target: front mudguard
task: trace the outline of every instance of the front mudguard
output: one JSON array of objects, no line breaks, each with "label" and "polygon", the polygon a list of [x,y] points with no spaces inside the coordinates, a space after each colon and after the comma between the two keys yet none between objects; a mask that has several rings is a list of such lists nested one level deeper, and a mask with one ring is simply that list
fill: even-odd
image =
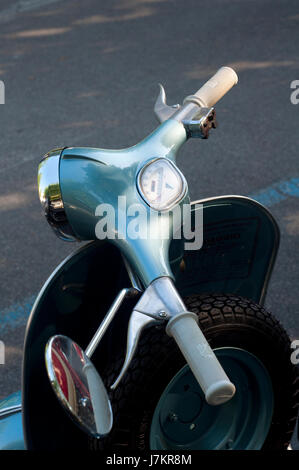
[{"label": "front mudguard", "polygon": [[[74,425],[63,411],[50,386],[46,373],[44,355],[45,344],[51,336],[59,333],[69,336],[85,349],[119,290],[130,285],[130,280],[122,256],[116,247],[109,243],[97,241],[87,244],[65,260],[55,271],[43,287],[33,307],[26,330],[23,366],[22,401],[23,409],[23,425],[25,442],[27,449],[51,449],[86,448],[88,444],[86,435]],[[279,243],[279,231],[277,225],[271,215],[263,206],[248,198],[230,196],[203,200],[193,205],[193,211],[200,210],[203,204],[203,219],[204,223],[203,246],[200,250],[187,251],[181,256],[181,245],[179,241],[174,241],[170,249],[170,260],[176,280],[176,287],[183,297],[190,294],[205,292],[222,292],[238,294],[259,303],[263,303]],[[133,300],[126,300],[93,356],[93,361],[100,373],[115,354],[117,348],[125,352],[127,323],[137,298]]]}]

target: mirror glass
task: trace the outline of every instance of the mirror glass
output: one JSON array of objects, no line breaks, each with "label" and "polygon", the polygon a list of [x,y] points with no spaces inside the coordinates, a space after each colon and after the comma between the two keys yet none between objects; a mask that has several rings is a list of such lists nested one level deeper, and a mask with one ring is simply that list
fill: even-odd
[{"label": "mirror glass", "polygon": [[46,367],[51,384],[56,395],[63,406],[67,410],[78,425],[86,432],[92,436],[98,438],[106,436],[110,431],[112,427],[113,421],[112,409],[106,389],[96,369],[86,354],[76,343],[66,336],[58,335],[51,337],[47,344],[45,353],[46,361]]}]

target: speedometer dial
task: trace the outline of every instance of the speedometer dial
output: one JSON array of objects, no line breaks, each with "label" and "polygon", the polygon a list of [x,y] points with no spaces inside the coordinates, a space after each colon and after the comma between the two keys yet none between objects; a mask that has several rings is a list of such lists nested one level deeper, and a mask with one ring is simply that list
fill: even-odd
[{"label": "speedometer dial", "polygon": [[158,210],[167,210],[182,198],[185,192],[186,187],[186,183],[182,175],[174,165],[168,160],[164,158],[160,158],[153,161],[146,165],[140,172],[138,182],[139,190],[142,196],[151,208]]}]

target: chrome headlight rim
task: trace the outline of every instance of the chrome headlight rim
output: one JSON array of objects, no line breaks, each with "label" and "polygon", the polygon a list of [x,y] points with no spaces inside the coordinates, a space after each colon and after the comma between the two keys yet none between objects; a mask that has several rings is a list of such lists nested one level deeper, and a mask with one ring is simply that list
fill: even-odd
[{"label": "chrome headlight rim", "polygon": [[69,222],[65,209],[61,192],[59,171],[61,155],[65,147],[63,148],[57,148],[52,150],[43,156],[40,162],[38,170],[38,186],[39,198],[46,218],[49,224],[57,236],[64,241],[78,241],[78,240]]}]

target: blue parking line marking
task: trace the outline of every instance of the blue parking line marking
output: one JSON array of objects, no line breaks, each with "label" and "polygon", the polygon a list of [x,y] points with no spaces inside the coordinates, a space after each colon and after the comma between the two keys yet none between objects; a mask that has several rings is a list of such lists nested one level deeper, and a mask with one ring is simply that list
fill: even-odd
[{"label": "blue parking line marking", "polygon": [[22,302],[18,303],[11,306],[0,311],[0,336],[8,330],[14,329],[21,326],[25,325],[27,321],[32,307],[35,300],[36,296],[31,296],[27,298]]},{"label": "blue parking line marking", "polygon": [[270,207],[282,201],[287,199],[289,196],[294,197],[299,197],[299,177],[293,177],[293,178],[275,183],[270,186],[250,195],[251,198],[256,200],[267,207]]},{"label": "blue parking line marking", "polygon": [[248,196],[251,198],[257,201],[267,207],[273,206],[273,205],[278,203],[287,198],[282,194],[280,193],[275,189],[270,187],[266,189],[254,194]]}]

